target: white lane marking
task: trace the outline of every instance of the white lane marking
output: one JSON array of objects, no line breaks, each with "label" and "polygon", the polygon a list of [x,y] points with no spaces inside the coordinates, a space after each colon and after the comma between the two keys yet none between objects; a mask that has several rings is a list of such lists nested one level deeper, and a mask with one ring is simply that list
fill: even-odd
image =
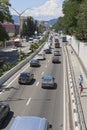
[{"label": "white lane marking", "polygon": [[29,98],[26,104],[26,106],[28,106],[31,100],[31,98]]},{"label": "white lane marking", "polygon": [[45,73],[43,72],[40,74],[43,75]]},{"label": "white lane marking", "polygon": [[48,61],[49,63],[49,60]]},{"label": "white lane marking", "polygon": [[39,82],[37,82],[36,85],[37,87],[39,84]]},{"label": "white lane marking", "polygon": [[47,65],[45,65],[45,68],[47,68]]}]

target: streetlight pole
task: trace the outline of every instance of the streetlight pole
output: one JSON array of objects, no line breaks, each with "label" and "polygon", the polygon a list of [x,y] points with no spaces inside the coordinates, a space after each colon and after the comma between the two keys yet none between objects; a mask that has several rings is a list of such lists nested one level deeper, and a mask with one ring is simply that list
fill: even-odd
[{"label": "streetlight pole", "polygon": [[16,9],[12,8],[18,15],[19,17],[19,36],[20,38],[21,30],[21,17],[24,12],[30,8],[26,8],[24,11],[23,10],[20,14]]}]

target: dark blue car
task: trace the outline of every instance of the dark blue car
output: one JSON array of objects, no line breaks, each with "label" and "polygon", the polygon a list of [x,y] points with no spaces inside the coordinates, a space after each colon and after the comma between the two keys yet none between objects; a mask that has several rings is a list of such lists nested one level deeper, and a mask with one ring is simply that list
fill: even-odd
[{"label": "dark blue car", "polygon": [[40,63],[38,59],[32,59],[30,62],[30,67],[40,67]]}]

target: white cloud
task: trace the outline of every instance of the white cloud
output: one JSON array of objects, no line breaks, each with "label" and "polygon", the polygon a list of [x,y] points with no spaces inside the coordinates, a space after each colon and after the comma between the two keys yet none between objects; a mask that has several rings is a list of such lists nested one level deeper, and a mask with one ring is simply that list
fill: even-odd
[{"label": "white cloud", "polygon": [[[35,18],[35,19],[42,20],[49,20],[55,18],[59,18],[57,17],[63,16],[62,9],[62,4],[63,0],[48,0],[46,3],[38,8],[33,8],[32,10],[30,9],[26,10],[23,14],[23,16],[31,16]],[[15,13],[16,15],[16,12],[14,11],[10,13],[14,14]]]}]

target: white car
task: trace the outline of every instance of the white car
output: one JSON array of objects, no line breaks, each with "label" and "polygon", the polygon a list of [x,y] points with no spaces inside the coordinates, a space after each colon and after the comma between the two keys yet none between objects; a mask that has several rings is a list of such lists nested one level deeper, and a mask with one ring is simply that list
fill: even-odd
[{"label": "white car", "polygon": [[39,41],[39,39],[33,39],[33,43],[38,43]]},{"label": "white car", "polygon": [[41,60],[45,60],[46,58],[45,57],[45,53],[38,53],[35,57],[35,59]]},{"label": "white car", "polygon": [[31,43],[33,43],[33,39],[34,38],[30,37],[28,42]]}]

